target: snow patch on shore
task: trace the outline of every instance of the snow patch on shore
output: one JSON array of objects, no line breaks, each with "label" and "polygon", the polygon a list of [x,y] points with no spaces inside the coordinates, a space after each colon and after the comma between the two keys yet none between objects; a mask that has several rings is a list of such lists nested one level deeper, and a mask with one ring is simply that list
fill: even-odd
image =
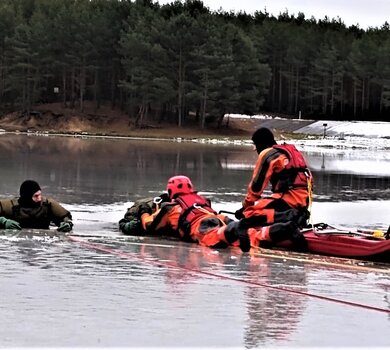
[{"label": "snow patch on shore", "polygon": [[[306,134],[305,139],[295,140],[297,139],[290,140],[286,139],[283,141],[295,144],[299,147],[308,151],[312,151],[318,149],[331,149],[346,150],[350,149],[357,150],[390,150],[390,122],[349,121],[330,121],[326,120],[314,121],[307,125],[308,120],[294,119],[288,119],[277,117],[273,117],[266,114],[256,115],[228,114],[224,117],[239,119],[251,119],[268,120],[266,121],[275,120],[275,125],[282,120],[286,121],[290,120],[295,122],[304,121],[305,125],[300,128],[298,123],[296,128],[293,132],[299,134]],[[251,144],[251,140],[245,141],[240,144]]]}]

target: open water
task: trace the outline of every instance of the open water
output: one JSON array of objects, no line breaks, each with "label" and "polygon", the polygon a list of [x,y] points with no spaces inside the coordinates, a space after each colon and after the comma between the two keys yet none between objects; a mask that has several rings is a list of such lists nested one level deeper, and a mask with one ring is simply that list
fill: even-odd
[{"label": "open water", "polygon": [[[158,195],[164,190],[166,181],[171,175],[182,174],[190,176],[197,190],[211,198],[217,210],[235,211],[244,195],[256,156],[249,147],[116,139],[90,139],[6,134],[0,136],[0,197],[17,196],[20,183],[29,177],[39,182],[45,195],[55,198],[73,213],[75,227],[71,237],[56,234],[56,230],[42,231],[3,232],[0,236],[0,348],[29,347],[234,347],[242,348],[287,347],[390,347],[390,270],[323,264],[319,262],[242,253],[236,249],[217,250],[172,240],[122,236],[118,230],[118,222],[135,199]],[[305,153],[315,175],[315,197],[312,211],[315,222],[324,221],[339,226],[388,229],[390,207],[390,160],[385,152],[345,152],[326,149]]]}]

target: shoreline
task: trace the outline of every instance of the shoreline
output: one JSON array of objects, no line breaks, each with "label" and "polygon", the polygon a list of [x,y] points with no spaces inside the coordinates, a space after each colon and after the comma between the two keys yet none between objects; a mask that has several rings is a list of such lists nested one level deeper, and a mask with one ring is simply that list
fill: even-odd
[{"label": "shoreline", "polygon": [[83,132],[81,133],[74,132],[63,133],[59,132],[39,131],[29,132],[31,131],[8,131],[0,129],[0,136],[5,134],[24,135],[28,136],[59,137],[84,138],[109,139],[138,140],[156,141],[179,142],[207,143],[236,144],[251,145],[250,135],[248,138],[240,137],[227,137],[229,136],[213,137],[192,136],[182,137],[177,137],[145,135],[141,136],[108,134],[92,133]]},{"label": "shoreline", "polygon": [[[119,118],[119,124],[106,123],[101,120],[96,120],[93,125],[87,123],[77,124],[58,125],[54,128],[41,120],[29,120],[35,124],[25,125],[25,120],[14,120],[6,122],[0,118],[0,135],[9,134],[33,136],[108,139],[161,141],[168,142],[182,142],[200,144],[252,146],[251,135],[259,127],[267,127],[272,130],[278,143],[284,142],[291,143],[301,150],[322,151],[326,150],[330,152],[337,151],[370,150],[389,151],[390,147],[387,124],[379,123],[380,130],[384,130],[384,137],[376,136],[370,132],[374,128],[370,123],[364,123],[328,122],[327,136],[322,135],[323,126],[322,121],[314,121],[267,117],[261,116],[261,118],[230,118],[229,126],[224,126],[217,128],[200,129],[193,127],[185,126],[180,128],[170,124],[163,124],[137,129],[128,125],[124,126],[123,119]],[[354,126],[357,131],[357,135],[344,133],[346,129],[353,130]],[[81,117],[77,120],[86,122]],[[374,131],[378,132],[378,125]]]},{"label": "shoreline", "polygon": [[[251,135],[246,136],[240,135],[215,135],[204,136],[200,135],[174,136],[164,136],[145,133],[142,135],[126,135],[93,133],[83,132],[62,132],[40,131],[21,131],[17,130],[13,131],[0,129],[0,136],[9,134],[42,137],[61,137],[87,139],[133,140],[152,141],[203,144],[241,146],[247,147],[252,146]],[[383,144],[378,144],[378,139],[365,138],[359,137],[342,137],[344,138],[330,136],[323,138],[316,135],[309,134],[290,137],[286,137],[290,133],[276,132],[275,138],[278,143],[285,142],[293,144],[298,148],[302,150],[319,151],[324,152],[325,149],[329,152],[340,151],[372,151],[376,150],[381,151],[386,151],[390,150],[390,143],[385,139]]]}]

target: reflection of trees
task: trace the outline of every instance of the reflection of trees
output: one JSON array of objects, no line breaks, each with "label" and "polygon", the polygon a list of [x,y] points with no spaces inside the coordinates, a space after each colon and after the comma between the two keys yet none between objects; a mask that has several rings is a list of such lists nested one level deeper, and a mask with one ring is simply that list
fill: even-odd
[{"label": "reflection of trees", "polygon": [[[260,287],[248,287],[246,292],[248,319],[248,325],[246,328],[244,339],[247,348],[256,348],[267,342],[270,336],[276,340],[287,340],[297,327],[304,308],[304,297],[283,291]],[[300,265],[291,270],[284,264],[280,264],[267,258],[252,257],[250,265],[252,280],[260,283],[302,291],[306,291],[306,274],[303,263],[295,263]]]},{"label": "reflection of trees", "polygon": [[390,177],[377,177],[353,174],[349,174],[322,172],[313,172],[315,183],[314,192],[316,196],[316,201],[327,200],[325,201],[362,200],[390,199]]},{"label": "reflection of trees", "polygon": [[[229,172],[221,167],[221,159],[228,159],[231,148],[226,146],[168,142],[163,141],[87,139],[67,137],[53,137],[17,135],[4,135],[0,140],[0,159],[3,171],[0,175],[0,193],[16,195],[21,182],[27,178],[36,178],[45,191],[48,187],[48,194],[63,201],[77,203],[83,195],[83,202],[96,203],[96,196],[101,203],[132,200],[154,193],[159,193],[165,189],[166,179],[177,174],[184,174],[191,177],[198,190],[216,190],[221,185],[229,184]],[[242,179],[231,182],[244,186]],[[226,182],[221,183],[221,178],[225,178]],[[240,151],[245,154],[246,150]]]},{"label": "reflection of trees", "polygon": [[[246,147],[155,141],[120,139],[84,139],[80,138],[15,135],[3,135],[0,139],[0,161],[2,165],[0,176],[0,193],[5,196],[17,194],[21,182],[27,178],[34,178],[41,184],[45,193],[64,203],[104,203],[121,202],[157,194],[165,189],[166,180],[173,175],[182,174],[190,176],[197,190],[210,193],[210,198],[214,201],[240,202],[245,194],[255,160],[255,153]],[[337,201],[359,199],[390,199],[390,177],[378,178],[353,174],[342,174],[319,171],[314,173],[316,200]]]}]

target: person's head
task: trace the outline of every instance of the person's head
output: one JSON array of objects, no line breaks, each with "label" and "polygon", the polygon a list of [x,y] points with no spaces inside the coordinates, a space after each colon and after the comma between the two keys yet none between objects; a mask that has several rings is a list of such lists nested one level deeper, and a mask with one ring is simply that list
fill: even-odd
[{"label": "person's head", "polygon": [[273,133],[267,128],[263,127],[261,127],[254,132],[252,136],[252,140],[258,154],[265,149],[271,147],[276,144]]},{"label": "person's head", "polygon": [[186,194],[194,192],[194,188],[192,184],[190,179],[188,177],[181,175],[177,175],[179,176],[174,176],[169,179],[167,183],[167,191],[170,198],[171,199],[172,199],[181,194]]},{"label": "person's head", "polygon": [[41,189],[39,185],[36,181],[32,180],[26,180],[21,184],[20,189],[20,195],[19,202],[24,205],[29,206],[35,206],[40,204],[42,200],[42,194]]}]

